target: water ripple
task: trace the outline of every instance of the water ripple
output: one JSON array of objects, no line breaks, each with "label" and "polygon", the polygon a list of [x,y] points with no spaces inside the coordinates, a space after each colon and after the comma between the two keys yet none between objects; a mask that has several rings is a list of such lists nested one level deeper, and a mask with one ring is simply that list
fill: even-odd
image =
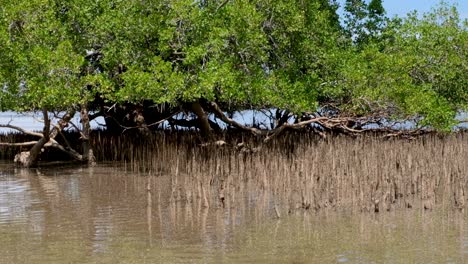
[{"label": "water ripple", "polygon": [[12,179],[6,176],[6,180],[0,180],[0,224],[5,223],[12,223],[25,222],[28,217],[28,208],[32,205],[33,200],[30,194],[30,188],[26,180],[22,180]]}]

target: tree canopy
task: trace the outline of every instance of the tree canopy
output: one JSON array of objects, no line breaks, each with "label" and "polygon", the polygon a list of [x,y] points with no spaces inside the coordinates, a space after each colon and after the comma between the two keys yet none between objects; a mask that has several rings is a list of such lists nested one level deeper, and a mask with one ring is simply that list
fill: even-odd
[{"label": "tree canopy", "polygon": [[[449,131],[455,123],[456,112],[468,110],[467,66],[468,36],[468,21],[461,19],[455,7],[443,3],[425,15],[413,13],[404,18],[387,18],[381,1],[346,1],[344,22],[340,23],[336,1],[318,0],[311,1],[287,0],[219,0],[190,1],[186,0],[132,1],[110,0],[24,0],[12,1],[0,0],[0,110],[29,111],[62,111],[87,107],[104,116],[112,116],[112,107],[124,105],[160,107],[193,112],[198,122],[208,121],[207,114],[212,113],[230,126],[251,130],[228,117],[228,112],[250,109],[277,109],[278,125],[286,124],[291,116],[302,127],[312,126],[327,129],[339,128],[350,131],[360,130],[368,124],[391,127],[392,122],[413,121],[419,126]],[[214,125],[206,123],[205,131]]]}]

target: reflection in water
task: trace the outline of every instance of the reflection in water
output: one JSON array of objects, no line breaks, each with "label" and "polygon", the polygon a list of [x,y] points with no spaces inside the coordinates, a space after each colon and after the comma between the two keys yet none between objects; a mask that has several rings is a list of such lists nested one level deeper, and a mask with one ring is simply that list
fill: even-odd
[{"label": "reflection in water", "polygon": [[106,252],[107,248],[108,248],[106,244],[109,240],[112,233],[112,207],[106,207],[102,208],[98,208],[96,214],[97,214],[95,218],[93,223],[95,231],[94,230],[93,245],[93,253],[99,253]]},{"label": "reflection in water", "polygon": [[30,187],[30,183],[26,180],[15,178],[8,174],[3,174],[0,178],[0,224],[8,224],[13,225],[29,223],[29,231],[37,234],[43,232],[43,210],[40,209],[40,203],[42,202],[34,197],[34,192]]},{"label": "reflection in water", "polygon": [[80,168],[42,169],[38,171],[12,169],[5,165],[0,166],[0,263],[189,263],[246,263],[415,263],[466,263],[468,255],[467,213],[442,208],[433,211],[409,210],[375,213],[338,213],[331,210],[324,210],[317,213],[301,210],[290,210],[293,206],[278,203],[275,199],[281,192],[274,193],[264,186],[272,183],[263,178],[254,184],[250,183],[235,185],[227,177],[220,190],[209,189],[210,183],[181,173],[171,176],[162,174],[125,172],[122,167],[102,165],[94,168]]}]

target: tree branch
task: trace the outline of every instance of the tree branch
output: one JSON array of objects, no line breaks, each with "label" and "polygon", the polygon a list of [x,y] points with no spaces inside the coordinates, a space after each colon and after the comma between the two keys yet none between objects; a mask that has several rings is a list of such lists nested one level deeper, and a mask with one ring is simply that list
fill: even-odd
[{"label": "tree branch", "polygon": [[348,127],[342,124],[349,121],[349,119],[341,118],[333,118],[321,116],[317,117],[304,121],[293,124],[290,124],[286,122],[272,130],[262,130],[252,127],[245,126],[226,116],[223,112],[215,102],[210,102],[210,105],[214,111],[216,116],[221,119],[225,123],[252,133],[255,135],[268,135],[264,140],[265,143],[269,141],[280,134],[286,129],[299,129],[303,128],[308,125],[315,123],[319,124],[324,127],[329,128],[339,127],[350,132],[357,133],[363,130],[356,130]]},{"label": "tree branch", "polygon": [[27,130],[24,129],[20,127],[12,125],[8,123],[9,124],[0,124],[0,127],[3,128],[8,128],[16,130],[24,134],[33,136],[42,138],[43,136],[43,134],[41,133],[34,132]]},{"label": "tree branch", "polygon": [[[79,127],[75,124],[73,123],[75,122],[70,121],[69,124],[75,128],[78,133],[79,133],[81,138],[85,138],[84,134],[83,134],[81,129],[79,129]],[[62,134],[60,130],[59,129],[59,133]],[[58,128],[60,127],[55,126]]]},{"label": "tree branch", "polygon": [[56,141],[52,139],[51,140],[50,142],[45,145],[48,147],[53,147],[58,149],[67,154],[74,159],[79,161],[83,161],[83,156],[73,149],[71,148],[66,148],[61,145]]},{"label": "tree branch", "polygon": [[319,123],[320,121],[329,120],[329,118],[327,117],[317,117],[308,120],[293,124],[285,123],[271,131],[271,134],[267,136],[264,140],[265,143],[269,141],[273,138],[277,136],[281,133],[287,128],[294,129],[299,129],[304,128],[304,127],[313,123]]},{"label": "tree branch", "polygon": [[210,102],[210,105],[214,112],[217,117],[227,124],[244,130],[249,131],[255,135],[263,135],[266,133],[261,130],[256,128],[245,126],[226,116],[224,113],[215,102]]},{"label": "tree branch", "polygon": [[126,131],[126,130],[142,128],[148,128],[150,127],[159,125],[164,122],[167,121],[172,118],[172,116],[179,114],[181,111],[179,110],[172,113],[166,118],[164,118],[160,120],[147,125],[139,126],[129,127],[122,125],[118,122],[118,120],[111,116],[116,123],[122,128],[124,129],[122,133]]},{"label": "tree branch", "polygon": [[13,143],[4,142],[0,142],[0,146],[4,146],[17,147],[27,146],[31,146],[35,145],[38,141],[28,141],[30,142]]},{"label": "tree branch", "polygon": [[68,112],[57,122],[57,123],[50,132],[50,138],[53,139],[59,134],[59,131],[63,130],[69,123],[71,119],[72,119],[76,112],[76,110],[72,110]]}]

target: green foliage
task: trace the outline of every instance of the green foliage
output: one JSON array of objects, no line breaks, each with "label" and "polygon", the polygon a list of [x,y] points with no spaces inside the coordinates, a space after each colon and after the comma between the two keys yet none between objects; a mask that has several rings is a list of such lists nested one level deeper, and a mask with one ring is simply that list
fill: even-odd
[{"label": "green foliage", "polygon": [[344,7],[345,13],[345,31],[348,37],[359,47],[363,46],[372,41],[375,42],[379,42],[383,40],[382,32],[385,27],[388,20],[385,15],[386,13],[381,0],[372,0],[368,3],[363,0],[347,0]]},{"label": "green foliage", "polygon": [[9,109],[17,111],[28,111],[46,108],[51,110],[58,109],[64,109],[74,105],[86,98],[86,91],[80,77],[84,60],[84,51],[77,41],[79,36],[69,30],[68,25],[63,21],[64,13],[54,7],[53,2],[36,0],[37,1],[22,1],[12,4],[7,1],[1,1],[2,6],[0,20],[2,46],[0,63],[1,65],[0,82],[4,89],[0,96],[2,110]]},{"label": "green foliage", "polygon": [[137,102],[146,99],[150,99],[158,103],[173,103],[188,102],[203,98],[228,104],[236,108],[248,108],[280,107],[295,110],[313,110],[317,107],[315,86],[320,82],[320,68],[327,68],[325,59],[328,48],[334,46],[338,30],[336,26],[338,22],[333,4],[322,1],[266,1],[228,1],[224,6],[222,1],[206,1],[195,4],[191,1],[163,1],[141,4],[123,1],[116,4],[114,8],[96,17],[94,27],[98,33],[95,39],[104,55],[103,66],[107,71],[112,72],[121,65],[125,65],[127,69],[115,78],[116,92],[112,92],[112,100]]},{"label": "green foliage", "polygon": [[424,15],[422,19],[418,18],[417,14],[411,14],[395,27],[390,27],[383,33],[392,36],[392,40],[384,43],[383,49],[381,43],[369,44],[362,46],[360,51],[350,53],[348,58],[342,65],[343,81],[341,88],[350,99],[347,104],[342,104],[341,108],[365,115],[373,113],[389,113],[393,119],[417,119],[421,126],[430,126],[443,130],[450,130],[454,122],[455,113],[462,109],[466,109],[468,101],[467,76],[468,41],[467,22],[460,20],[454,7],[442,5],[431,13]]},{"label": "green foliage", "polygon": [[289,110],[295,113],[313,112],[331,104],[344,114],[352,116],[382,115],[394,119],[416,119],[422,125],[446,130],[452,125],[455,112],[468,109],[467,80],[467,21],[461,21],[454,7],[444,5],[421,18],[413,14],[404,19],[387,19],[380,0],[365,1],[351,0],[346,2],[345,31],[341,27],[336,12],[337,2],[325,0],[305,1],[267,0],[203,1],[176,0],[142,1],[104,0],[44,0],[12,1],[0,0],[0,106],[2,110],[28,111],[45,108],[59,110],[91,101],[98,97],[108,102],[135,103],[150,100],[157,104],[181,105],[201,99],[217,102],[234,110],[272,108]]}]

